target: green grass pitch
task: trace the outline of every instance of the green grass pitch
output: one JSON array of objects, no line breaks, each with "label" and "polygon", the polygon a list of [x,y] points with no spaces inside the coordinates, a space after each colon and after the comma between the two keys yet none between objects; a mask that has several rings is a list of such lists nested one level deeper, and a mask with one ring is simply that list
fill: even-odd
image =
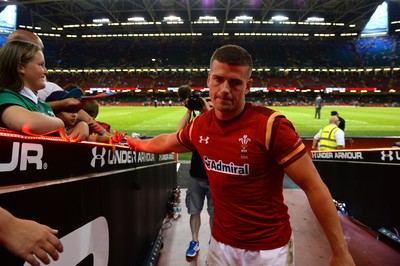
[{"label": "green grass pitch", "polygon": [[[311,137],[315,135],[319,129],[327,125],[331,110],[335,110],[346,120],[345,137],[369,136],[400,136],[400,108],[393,107],[336,107],[326,106],[321,109],[321,119],[314,119],[315,107],[310,107],[287,106],[289,107],[268,107],[282,113],[292,122],[296,130],[301,137]],[[185,113],[187,109],[183,106],[163,107],[145,107],[101,106],[97,120],[111,124],[112,129],[121,131],[130,135],[133,132],[138,133],[143,136],[154,136],[163,133],[168,133],[175,132],[178,123]],[[181,154],[179,159],[188,159],[191,157],[186,154]]]},{"label": "green grass pitch", "polygon": [[[314,119],[315,108],[311,107],[305,107],[289,106],[287,107],[268,107],[282,113],[293,123],[297,131],[301,137],[310,137],[315,135],[318,130],[328,124],[330,111],[335,110],[346,120],[346,127],[345,131],[346,137],[367,136],[400,136],[400,108],[393,107],[333,107],[327,106],[322,108],[321,115],[321,119]],[[153,136],[162,133],[170,133],[175,131],[178,123],[186,111],[186,108],[182,106],[164,107],[126,107],[118,106],[112,107],[106,106],[102,106],[99,113],[98,120],[111,124],[112,129],[121,131],[130,134],[133,132],[148,136]]]}]

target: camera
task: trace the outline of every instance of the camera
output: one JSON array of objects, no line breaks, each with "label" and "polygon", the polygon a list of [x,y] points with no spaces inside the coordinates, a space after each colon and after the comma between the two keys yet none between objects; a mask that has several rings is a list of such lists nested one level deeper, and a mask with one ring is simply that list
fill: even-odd
[{"label": "camera", "polygon": [[198,111],[204,108],[204,103],[202,99],[199,94],[194,94],[189,97],[187,103],[185,105],[188,109],[192,110],[196,110]]},{"label": "camera", "polygon": [[203,107],[204,109],[204,103],[199,93],[196,93],[192,95],[192,92],[190,86],[186,85],[181,85],[178,90],[178,97],[184,100],[188,99],[185,104],[185,108],[186,107],[191,110],[193,110],[200,111]]}]

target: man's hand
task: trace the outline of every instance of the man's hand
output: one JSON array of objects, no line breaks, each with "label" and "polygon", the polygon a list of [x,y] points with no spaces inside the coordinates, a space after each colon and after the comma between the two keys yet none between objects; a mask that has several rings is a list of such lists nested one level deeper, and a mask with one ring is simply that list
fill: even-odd
[{"label": "man's hand", "polygon": [[108,132],[99,124],[96,121],[92,119],[90,122],[86,121],[88,124],[91,132],[95,133],[99,135],[104,135],[110,137],[112,137],[112,135]]},{"label": "man's hand", "polygon": [[115,131],[111,138],[110,139],[111,142],[114,143],[118,143],[125,139],[127,135],[127,133],[124,133],[124,134],[119,131]]},{"label": "man's hand", "polygon": [[63,246],[60,240],[55,236],[58,232],[58,231],[47,226],[43,225],[31,220],[26,220],[17,218],[8,213],[6,217],[2,216],[3,221],[1,221],[0,236],[0,242],[6,249],[15,255],[23,259],[34,266],[40,266],[38,259],[45,264],[49,264],[51,262],[49,256],[54,260],[58,260],[59,256],[59,253],[63,252]]},{"label": "man's hand", "polygon": [[345,253],[345,254],[338,256],[332,255],[329,262],[331,266],[337,266],[335,265],[346,266],[354,266],[356,265],[350,253],[348,252]]},{"label": "man's hand", "polygon": [[80,101],[79,99],[73,98],[67,98],[60,101],[60,102],[62,110],[63,111],[74,113],[76,113],[80,110],[82,109],[83,105]]},{"label": "man's hand", "polygon": [[213,108],[213,105],[210,98],[208,97],[203,97],[201,98],[203,102],[203,107],[200,111],[201,113],[205,113]]}]

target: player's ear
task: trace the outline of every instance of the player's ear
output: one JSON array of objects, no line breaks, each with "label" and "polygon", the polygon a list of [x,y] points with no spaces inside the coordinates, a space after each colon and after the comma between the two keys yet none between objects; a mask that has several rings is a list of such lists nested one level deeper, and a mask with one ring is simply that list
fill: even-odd
[{"label": "player's ear", "polygon": [[246,84],[245,93],[246,94],[248,94],[250,90],[253,80],[254,79],[249,79]]}]

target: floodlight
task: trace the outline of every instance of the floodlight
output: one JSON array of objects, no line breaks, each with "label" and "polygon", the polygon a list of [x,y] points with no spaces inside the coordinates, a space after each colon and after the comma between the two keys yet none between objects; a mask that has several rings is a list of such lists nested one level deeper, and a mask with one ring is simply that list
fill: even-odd
[{"label": "floodlight", "polygon": [[323,22],[324,20],[324,18],[318,17],[308,17],[306,21],[307,22]]},{"label": "floodlight", "polygon": [[289,18],[285,16],[279,15],[275,16],[274,16],[270,19],[274,20],[279,21],[287,21]]},{"label": "floodlight", "polygon": [[175,16],[167,16],[169,17],[164,17],[164,21],[170,21],[168,22],[179,21],[183,20],[179,17]]},{"label": "floodlight", "polygon": [[111,21],[107,18],[102,18],[100,19],[93,19],[93,22],[96,23],[108,23]]},{"label": "floodlight", "polygon": [[214,16],[200,16],[199,19],[199,21],[217,21],[217,18]]},{"label": "floodlight", "polygon": [[234,20],[247,21],[253,20],[253,17],[244,15],[242,16],[236,16]]},{"label": "floodlight", "polygon": [[142,17],[131,17],[127,19],[128,21],[139,22],[143,22],[146,20]]}]

